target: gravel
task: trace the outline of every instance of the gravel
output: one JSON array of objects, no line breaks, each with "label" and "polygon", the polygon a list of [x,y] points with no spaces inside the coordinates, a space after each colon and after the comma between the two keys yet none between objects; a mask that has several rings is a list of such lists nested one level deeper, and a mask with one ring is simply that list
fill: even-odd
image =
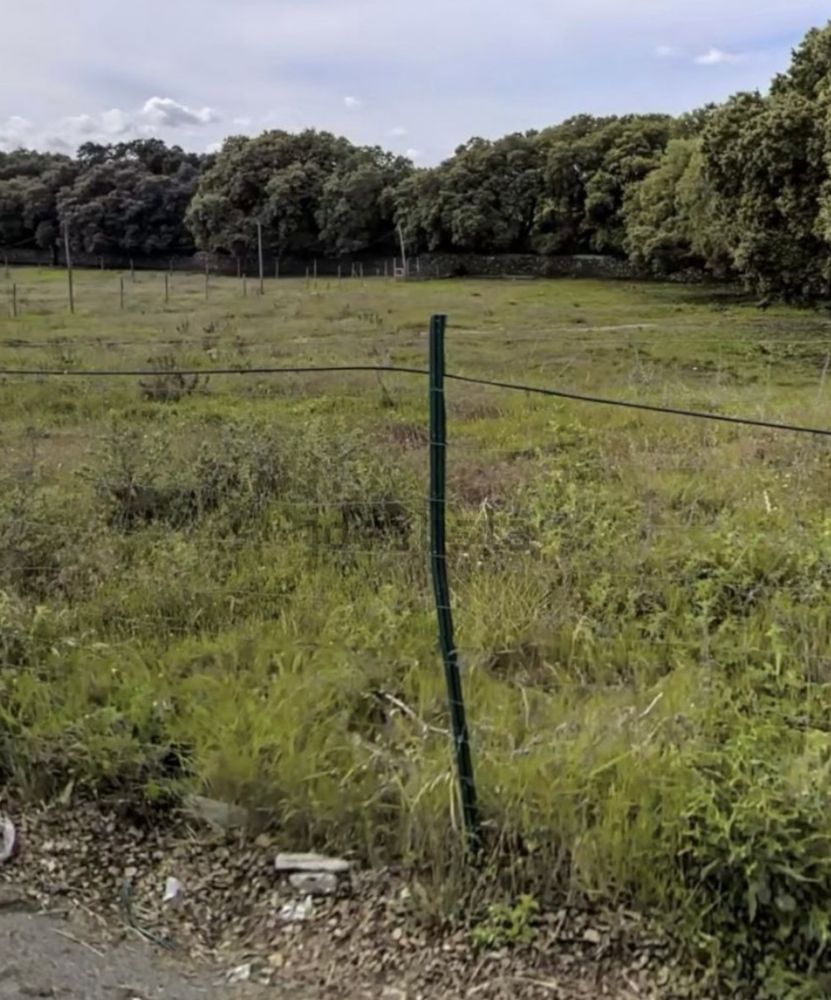
[{"label": "gravel", "polygon": [[[436,934],[417,919],[406,877],[394,871],[355,872],[339,880],[335,895],[312,898],[308,919],[287,922],[283,915],[304,898],[274,866],[277,854],[308,846],[278,843],[266,835],[248,839],[242,831],[217,833],[183,819],[160,816],[156,823],[136,819],[129,808],[76,805],[13,816],[18,833],[18,853],[0,869],[0,998],[38,996],[132,999],[251,996],[266,988],[270,997],[414,1000],[427,997],[531,1000],[611,997],[620,1000],[670,1000],[683,995],[665,984],[679,980],[668,944],[648,934],[638,916],[624,911],[602,915],[569,908],[538,917],[532,946],[482,953],[473,949],[467,930]],[[164,899],[173,878],[179,888],[174,899]],[[119,981],[137,986],[133,994],[120,990]],[[30,992],[40,987],[64,992]]]}]

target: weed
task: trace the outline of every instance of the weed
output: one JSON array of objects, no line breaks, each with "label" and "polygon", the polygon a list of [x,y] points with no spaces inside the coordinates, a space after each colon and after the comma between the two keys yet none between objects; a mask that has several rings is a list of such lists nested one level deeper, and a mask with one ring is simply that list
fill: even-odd
[{"label": "weed", "polygon": [[540,909],[538,902],[530,895],[522,895],[514,905],[502,903],[490,904],[484,919],[473,927],[471,935],[474,946],[480,949],[494,950],[509,947],[527,946],[532,943],[535,936],[534,920],[539,915]]},{"label": "weed", "polygon": [[[575,897],[641,909],[670,932],[698,971],[702,994],[782,998],[828,996],[831,871],[829,744],[831,529],[827,451],[824,443],[448,384],[449,566],[489,861],[486,880],[464,870],[428,568],[425,379],[341,372],[217,377],[211,386],[177,375],[222,348],[252,367],[369,364],[423,365],[426,321],[438,298],[449,313],[448,366],[455,371],[606,395],[826,425],[831,414],[822,374],[827,332],[822,317],[781,311],[764,318],[740,298],[714,313],[711,291],[588,282],[420,284],[339,282],[315,295],[289,279],[242,304],[238,283],[217,278],[205,304],[200,278],[177,277],[169,305],[183,335],[175,359],[157,343],[163,320],[157,282],[138,283],[132,310],[113,316],[98,307],[98,275],[77,273],[78,317],[26,313],[0,321],[9,366],[39,368],[59,329],[66,360],[79,369],[103,365],[101,337],[117,352],[107,367],[157,366],[137,401],[134,382],[114,379],[7,379],[0,397],[0,775],[19,791],[39,798],[66,783],[144,801],[195,789],[251,806],[297,848],[346,849],[370,863],[405,863],[419,873],[419,910],[439,921],[466,911],[481,914],[472,935],[481,948],[528,944],[539,910]],[[48,279],[19,272],[20,291]]]}]

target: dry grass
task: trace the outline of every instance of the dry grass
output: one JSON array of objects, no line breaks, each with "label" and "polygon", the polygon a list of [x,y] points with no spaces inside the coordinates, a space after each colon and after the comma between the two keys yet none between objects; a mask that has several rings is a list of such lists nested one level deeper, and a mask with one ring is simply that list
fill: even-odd
[{"label": "dry grass", "polygon": [[[215,376],[188,391],[147,392],[145,379],[0,379],[0,596],[0,771],[19,790],[45,795],[71,774],[81,786],[164,797],[190,787],[256,807],[294,844],[348,849],[372,861],[403,860],[445,878],[444,902],[457,901],[458,826],[426,557],[426,387],[419,377],[342,374]],[[531,892],[544,905],[570,893],[641,907],[681,934],[690,955],[715,957],[712,972],[759,996],[815,996],[831,881],[825,859],[831,621],[826,610],[831,568],[826,442],[450,385],[451,574],[486,830],[499,866],[490,894]],[[21,317],[0,320],[0,367],[157,367],[153,387],[175,368],[385,363],[424,366],[429,313],[449,313],[448,368],[474,375],[831,426],[831,402],[821,376],[829,338],[826,322],[812,314],[754,308],[700,289],[587,282],[508,283],[270,282],[265,296],[244,298],[236,281],[216,280],[206,303],[202,279],[176,277],[168,306],[160,300],[160,276],[142,275],[120,313],[114,275],[80,274],[76,316],[61,310],[61,274],[17,272]]]}]

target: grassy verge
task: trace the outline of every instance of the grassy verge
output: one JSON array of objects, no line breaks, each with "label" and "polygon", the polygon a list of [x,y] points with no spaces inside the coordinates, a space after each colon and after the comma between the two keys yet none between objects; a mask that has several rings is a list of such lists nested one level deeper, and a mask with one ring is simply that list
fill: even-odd
[{"label": "grassy verge", "polygon": [[[426,563],[425,520],[425,385],[400,377],[213,378],[169,392],[168,362],[194,367],[385,360],[423,364],[425,317],[439,307],[451,313],[450,367],[464,372],[831,426],[823,375],[828,349],[826,324],[813,314],[772,310],[763,316],[735,299],[685,289],[572,282],[527,285],[280,282],[264,299],[243,299],[235,282],[219,283],[208,304],[185,286],[166,310],[153,302],[156,284],[139,284],[125,314],[112,312],[104,276],[84,275],[75,319],[59,313],[55,281],[27,272],[18,279],[43,310],[0,323],[3,366],[116,367],[156,364],[157,380],[26,380],[8,377],[0,384],[0,776],[21,794],[50,795],[71,777],[97,794],[126,787],[154,799],[193,788],[249,806],[293,843],[349,850],[372,862],[399,860],[446,874],[457,862],[458,824]],[[498,870],[491,892],[552,903],[570,893],[637,906],[666,923],[708,973],[703,990],[727,982],[756,997],[824,996],[831,890],[828,582],[831,577],[828,454],[821,440],[621,413],[456,386],[451,393],[451,573],[483,811]]]}]

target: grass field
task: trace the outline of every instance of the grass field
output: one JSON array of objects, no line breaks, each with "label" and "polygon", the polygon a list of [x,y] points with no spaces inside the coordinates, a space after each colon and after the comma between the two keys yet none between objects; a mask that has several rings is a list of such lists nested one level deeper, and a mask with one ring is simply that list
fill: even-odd
[{"label": "grass field", "polygon": [[[367,374],[239,375],[177,380],[171,369],[379,364],[425,367],[429,314],[447,312],[449,371],[655,403],[831,428],[828,375],[831,325],[822,313],[757,308],[724,289],[586,282],[269,281],[263,298],[233,280],[195,277],[173,276],[167,304],[161,274],[127,278],[123,311],[115,274],[76,274],[77,311],[68,316],[62,272],[13,271],[19,315],[0,318],[0,369],[154,369],[154,377],[0,377],[0,776],[18,795],[48,796],[71,779],[97,793],[140,788],[151,800],[192,788],[248,806],[292,843],[352,851],[371,863],[398,860],[442,875],[447,892],[433,894],[436,910],[452,905],[459,838],[443,681],[426,565],[427,389],[423,377]],[[663,923],[713,975],[762,997],[825,996],[824,953],[831,934],[831,693],[831,474],[828,439],[645,414],[453,383],[449,386],[450,568],[480,795],[495,870],[488,892],[510,899],[527,892],[547,906],[569,894],[640,908]]]}]

